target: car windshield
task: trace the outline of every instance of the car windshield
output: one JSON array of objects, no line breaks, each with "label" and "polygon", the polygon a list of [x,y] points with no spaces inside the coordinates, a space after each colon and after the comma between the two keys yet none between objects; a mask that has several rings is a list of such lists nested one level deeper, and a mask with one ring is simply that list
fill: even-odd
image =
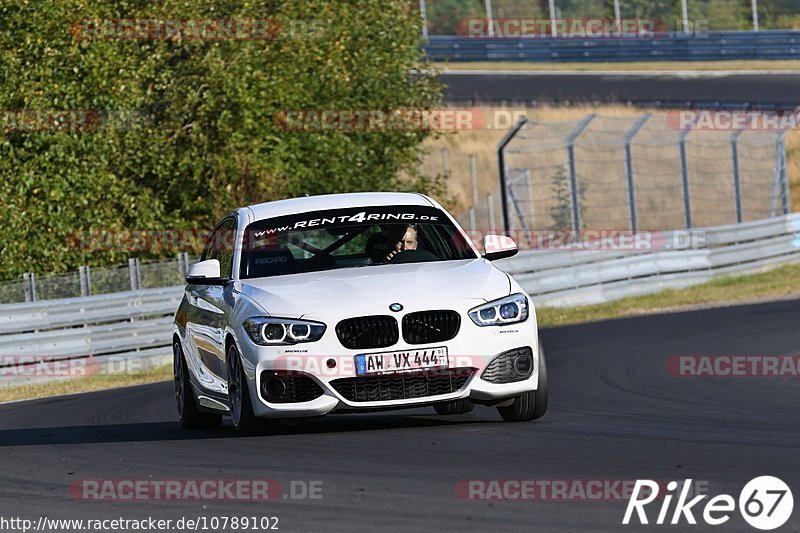
[{"label": "car windshield", "polygon": [[244,233],[241,260],[240,277],[244,279],[345,268],[424,262],[436,262],[477,258],[464,235],[440,209],[420,206],[380,206],[380,207],[327,210],[260,220],[249,225]]}]

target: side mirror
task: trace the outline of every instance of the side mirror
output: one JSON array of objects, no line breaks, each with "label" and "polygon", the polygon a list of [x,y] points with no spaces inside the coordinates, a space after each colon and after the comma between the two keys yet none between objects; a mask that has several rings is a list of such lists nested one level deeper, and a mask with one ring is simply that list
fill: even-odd
[{"label": "side mirror", "polygon": [[221,278],[220,269],[220,262],[216,259],[210,259],[193,264],[189,267],[186,279],[187,284],[200,285],[219,285],[224,286],[230,281],[226,278]]},{"label": "side mirror", "polygon": [[512,257],[518,253],[518,249],[516,244],[513,239],[507,236],[499,235],[486,235],[483,240],[484,253],[483,258],[492,261]]}]

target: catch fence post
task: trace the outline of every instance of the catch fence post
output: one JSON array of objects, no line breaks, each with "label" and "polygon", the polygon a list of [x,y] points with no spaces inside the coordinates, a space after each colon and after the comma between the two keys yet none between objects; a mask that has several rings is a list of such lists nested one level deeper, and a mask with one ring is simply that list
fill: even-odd
[{"label": "catch fence post", "polygon": [[741,223],[743,220],[743,213],[741,191],[740,170],[739,165],[738,142],[739,138],[745,130],[743,129],[738,129],[731,136],[731,151],[733,171],[734,198],[735,202],[736,218],[736,223]]},{"label": "catch fence post", "polygon": [[628,198],[630,213],[630,224],[632,233],[636,233],[638,229],[638,224],[635,191],[634,175],[631,144],[633,139],[649,119],[652,115],[648,113],[639,118],[633,126],[626,134],[624,139],[625,145],[625,162],[628,193]]},{"label": "catch fence post", "polygon": [[[505,162],[505,149],[523,127],[530,120],[525,116],[521,116],[515,125],[504,137],[498,146],[497,153],[499,171],[501,200],[504,234],[508,234],[510,227],[508,208],[506,167]],[[490,218],[493,218],[493,206],[492,209]]]},{"label": "catch fence post", "polygon": [[580,197],[580,193],[577,178],[574,148],[575,142],[582,133],[597,115],[593,113],[583,118],[572,132],[567,136],[566,140],[568,156],[568,162],[570,193],[572,230],[576,233],[582,228]]},{"label": "catch fence post", "polygon": [[691,201],[688,168],[688,160],[686,150],[686,138],[691,131],[690,129],[686,129],[681,132],[679,139],[680,161],[684,205],[685,217],[685,224],[687,229],[691,229],[693,224],[692,220]]},{"label": "catch fence post", "polygon": [[781,172],[782,196],[782,206],[783,214],[786,215],[791,212],[791,205],[790,188],[787,167],[787,153],[785,141],[786,132],[785,130],[779,133],[779,157]]}]

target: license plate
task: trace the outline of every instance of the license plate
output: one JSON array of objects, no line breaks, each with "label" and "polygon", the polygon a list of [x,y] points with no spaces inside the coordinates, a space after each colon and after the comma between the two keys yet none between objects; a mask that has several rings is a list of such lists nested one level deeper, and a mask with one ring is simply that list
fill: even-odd
[{"label": "license plate", "polygon": [[446,347],[437,347],[420,350],[413,350],[368,354],[360,354],[355,356],[356,369],[357,375],[377,374],[405,372],[431,368],[449,368],[449,361]]}]

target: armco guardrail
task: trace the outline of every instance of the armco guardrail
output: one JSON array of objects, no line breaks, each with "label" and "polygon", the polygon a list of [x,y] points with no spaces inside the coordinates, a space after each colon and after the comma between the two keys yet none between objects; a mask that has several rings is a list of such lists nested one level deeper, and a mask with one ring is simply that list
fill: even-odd
[{"label": "armco guardrail", "polygon": [[[0,305],[0,386],[8,386],[81,376],[85,372],[118,372],[138,370],[171,362],[171,341],[172,319],[185,289],[180,286],[118,293],[104,295],[14,304]],[[72,361],[80,364],[58,365],[62,361]]]},{"label": "armco guardrail", "polygon": [[489,38],[453,36],[431,36],[424,46],[429,58],[435,61],[518,61],[543,62],[663,61],[770,59],[800,59],[800,31],[784,30],[771,30],[758,32],[738,31],[712,32],[695,35],[671,34],[657,35],[651,38],[602,38],[598,39],[570,38]]},{"label": "armco guardrail", "polygon": [[[621,250],[528,250],[497,264],[514,276],[541,306],[569,306],[604,302],[629,296],[650,293],[666,288],[680,288],[707,281],[716,275],[757,270],[770,265],[800,260],[800,213],[741,224],[683,231],[659,233],[657,241],[671,246],[660,251],[632,252]],[[183,286],[78,298],[0,305],[0,387],[61,377],[26,371],[37,358],[57,359],[73,361],[87,359],[95,371],[120,371],[170,362],[172,317],[184,292]]]},{"label": "armco guardrail", "polygon": [[679,247],[646,252],[615,250],[525,251],[510,259],[499,262],[499,266],[513,275],[531,295],[538,305],[562,307],[606,302],[625,297],[650,293],[669,288],[681,288],[708,281],[715,275],[755,271],[774,264],[800,261],[800,213],[740,224],[693,230],[665,232],[661,235],[665,243],[679,243]]}]

